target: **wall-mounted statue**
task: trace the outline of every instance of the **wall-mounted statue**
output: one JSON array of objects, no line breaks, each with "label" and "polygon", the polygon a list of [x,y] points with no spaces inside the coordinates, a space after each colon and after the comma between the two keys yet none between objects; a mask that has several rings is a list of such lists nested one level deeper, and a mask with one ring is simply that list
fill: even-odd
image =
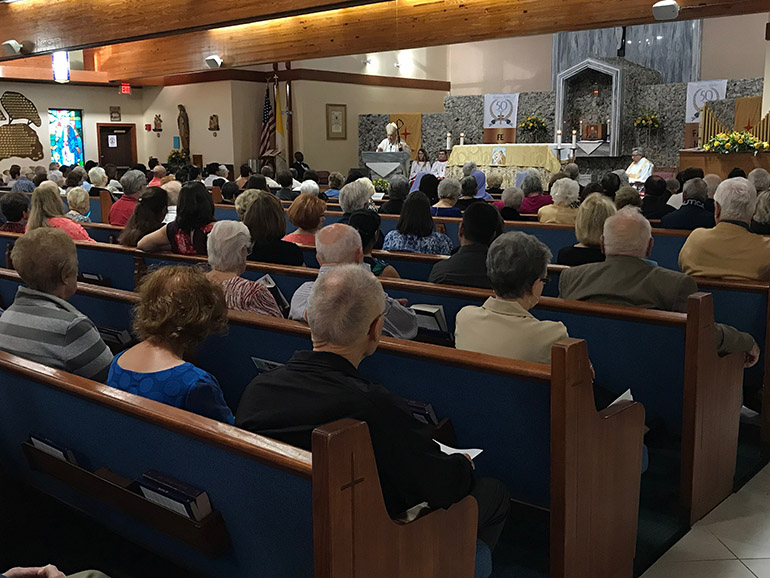
[{"label": "wall-mounted statue", "polygon": [[[0,121],[8,120],[7,124],[0,125],[0,160],[16,157],[27,158],[37,161],[43,158],[43,148],[36,131],[32,128],[32,124],[40,127],[42,123],[38,111],[34,104],[21,93],[6,90],[0,98]],[[22,120],[26,123],[12,122],[16,120]]]},{"label": "wall-mounted statue", "polygon": [[184,105],[178,105],[179,114],[177,119],[181,148],[184,153],[189,156],[190,148],[190,133],[189,118]]},{"label": "wall-mounted statue", "polygon": [[163,121],[160,114],[156,114],[154,118],[152,131],[156,133],[157,137],[160,138],[160,133],[161,133],[163,129],[162,128]]},{"label": "wall-mounted statue", "polygon": [[217,133],[220,129],[219,124],[219,119],[217,114],[210,115],[208,130],[213,132],[213,136],[216,137]]}]

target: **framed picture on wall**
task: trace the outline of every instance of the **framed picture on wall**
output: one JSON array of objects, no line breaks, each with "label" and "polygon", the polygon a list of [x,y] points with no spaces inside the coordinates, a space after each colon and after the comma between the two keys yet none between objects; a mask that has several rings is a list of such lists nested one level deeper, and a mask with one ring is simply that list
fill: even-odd
[{"label": "framed picture on wall", "polygon": [[345,104],[326,104],[326,126],[327,140],[343,140],[347,139],[347,113]]}]

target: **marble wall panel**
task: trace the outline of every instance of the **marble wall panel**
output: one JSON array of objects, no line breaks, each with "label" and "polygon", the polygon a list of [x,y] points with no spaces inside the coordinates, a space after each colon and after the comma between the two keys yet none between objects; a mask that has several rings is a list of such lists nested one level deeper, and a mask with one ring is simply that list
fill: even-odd
[{"label": "marble wall panel", "polygon": [[[701,30],[701,20],[692,21],[670,22],[627,27],[625,50],[625,59],[660,72],[664,82],[687,82],[699,79]],[[622,41],[622,27],[557,33],[554,39],[553,77],[587,58],[615,57]]]},{"label": "marble wall panel", "polygon": [[375,151],[377,147],[384,137],[384,128],[390,119],[390,115],[382,114],[369,114],[365,115],[359,115],[358,122],[359,152],[359,166],[365,166],[361,157],[361,152],[366,151]]}]

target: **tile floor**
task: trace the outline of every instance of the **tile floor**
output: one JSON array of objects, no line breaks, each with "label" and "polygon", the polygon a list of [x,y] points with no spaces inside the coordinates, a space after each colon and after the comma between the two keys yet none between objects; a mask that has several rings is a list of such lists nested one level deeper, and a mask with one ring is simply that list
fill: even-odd
[{"label": "tile floor", "polygon": [[770,578],[770,465],[762,470],[737,493],[732,495],[693,527],[678,543],[654,564],[641,578]]}]

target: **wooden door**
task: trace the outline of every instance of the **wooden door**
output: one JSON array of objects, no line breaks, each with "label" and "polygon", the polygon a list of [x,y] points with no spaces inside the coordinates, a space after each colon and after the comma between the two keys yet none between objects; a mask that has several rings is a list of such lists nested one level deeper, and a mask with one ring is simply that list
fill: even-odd
[{"label": "wooden door", "polygon": [[137,163],[136,124],[102,124],[97,124],[98,140],[99,163],[102,167],[106,164],[115,164],[121,173]]}]

